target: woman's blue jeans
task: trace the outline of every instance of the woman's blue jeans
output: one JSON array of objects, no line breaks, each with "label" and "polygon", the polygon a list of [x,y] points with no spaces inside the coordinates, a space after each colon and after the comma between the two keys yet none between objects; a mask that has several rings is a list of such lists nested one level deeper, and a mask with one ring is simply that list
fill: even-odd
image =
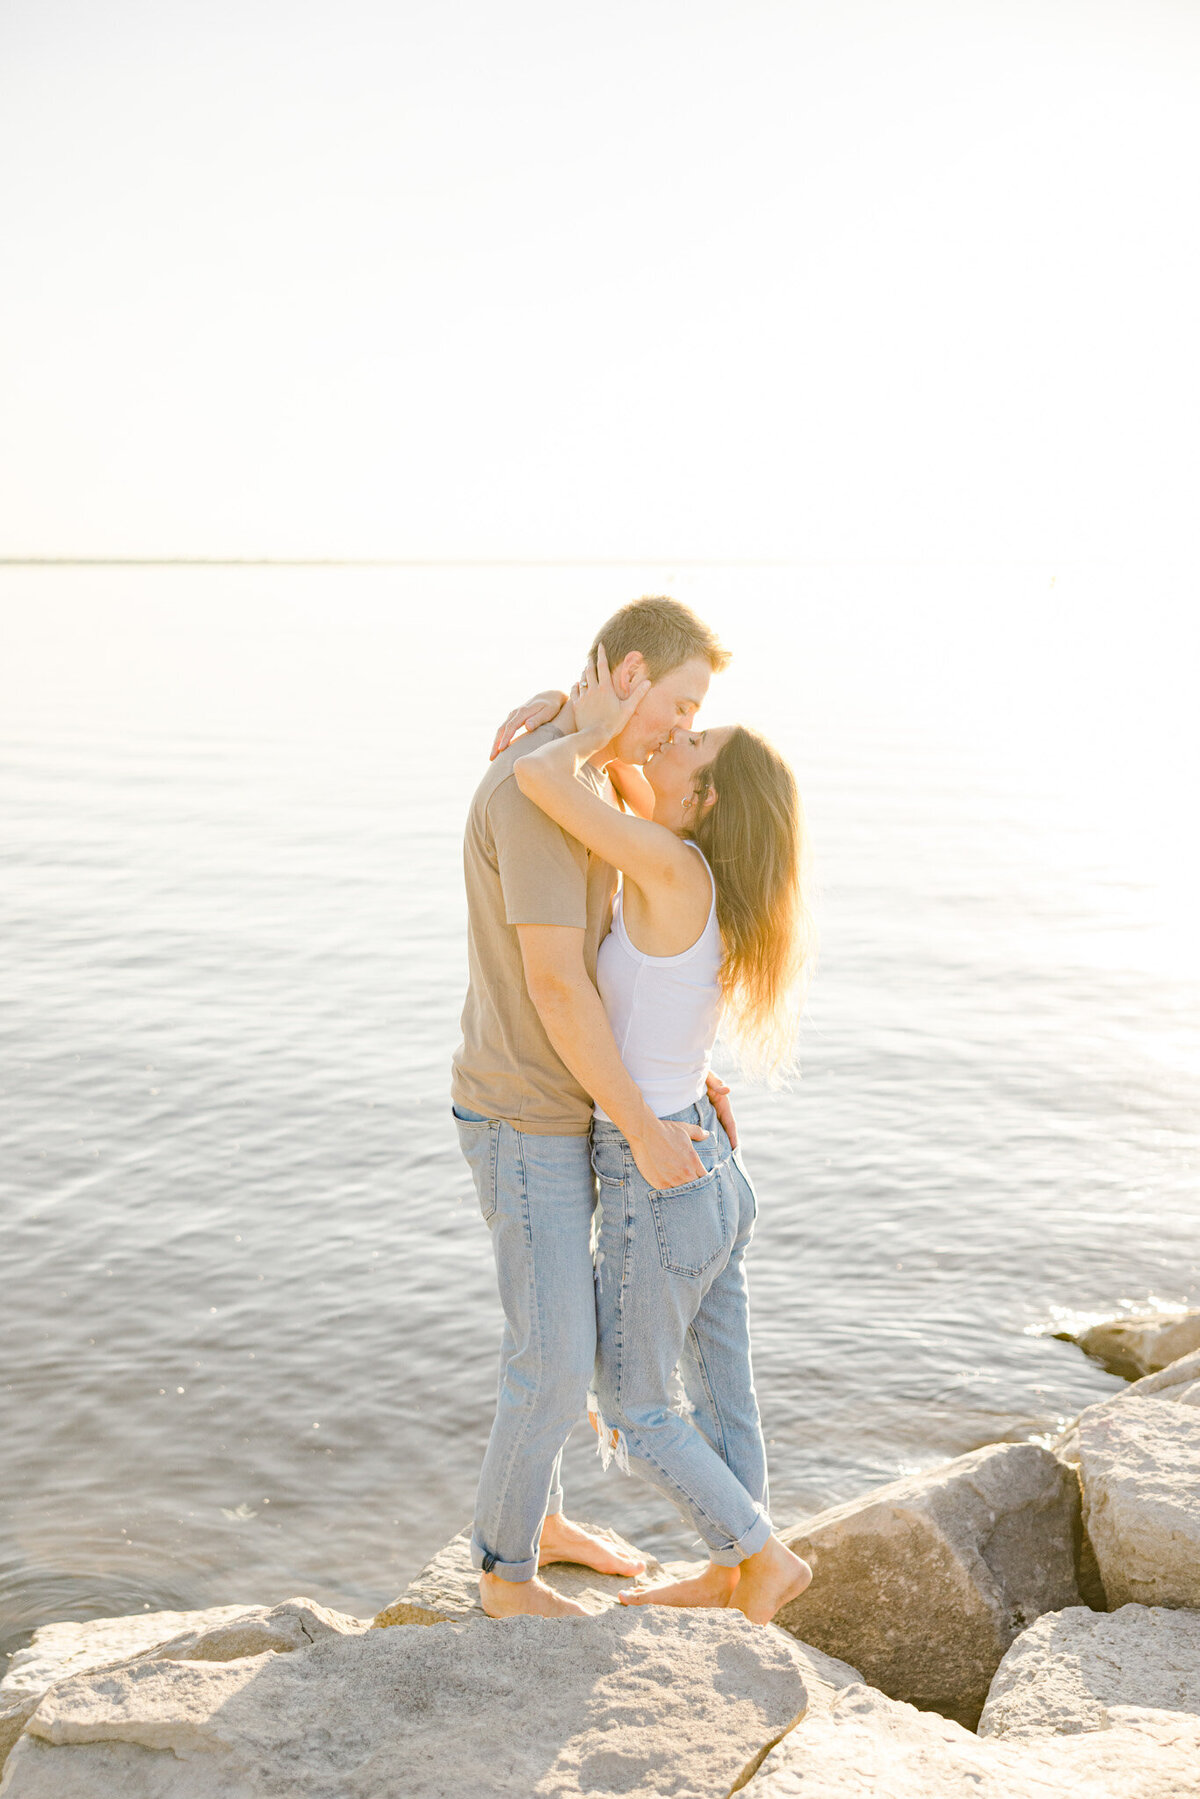
[{"label": "woman's blue jeans", "polygon": [[[598,1340],[595,1379],[602,1456],[636,1472],[671,1499],[703,1540],[713,1561],[731,1567],[763,1547],[770,1535],[766,1459],[751,1365],[745,1253],[751,1239],[757,1210],[754,1189],[706,1097],[671,1117],[705,1127],[711,1136],[694,1144],[707,1173],[700,1179],[674,1189],[652,1190],[636,1167],[628,1142],[613,1123],[593,1121],[592,1165],[600,1183],[601,1213],[595,1275]],[[678,1366],[689,1415],[672,1408],[671,1383]]]}]

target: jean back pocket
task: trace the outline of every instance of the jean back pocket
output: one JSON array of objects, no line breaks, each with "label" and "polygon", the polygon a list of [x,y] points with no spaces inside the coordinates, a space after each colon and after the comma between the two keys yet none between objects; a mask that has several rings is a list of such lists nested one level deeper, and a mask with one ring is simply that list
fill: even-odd
[{"label": "jean back pocket", "polygon": [[666,1272],[693,1277],[703,1274],[726,1248],[728,1235],[721,1176],[721,1164],[698,1179],[675,1188],[648,1190],[662,1267]]}]

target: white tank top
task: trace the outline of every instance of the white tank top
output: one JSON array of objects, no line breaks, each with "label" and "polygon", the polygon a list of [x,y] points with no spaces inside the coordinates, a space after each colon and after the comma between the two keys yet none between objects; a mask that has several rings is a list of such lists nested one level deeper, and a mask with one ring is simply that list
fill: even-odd
[{"label": "white tank top", "polygon": [[[699,845],[685,839],[705,863],[712,886],[712,900],[705,928],[690,949],[673,956],[650,956],[633,947],[624,924],[622,890],[615,895],[611,930],[599,948],[596,980],[622,1060],[655,1115],[661,1117],[684,1109],[703,1094],[722,1007],[718,975],[723,953],[717,920],[715,882]],[[605,1112],[596,1105],[595,1117],[611,1122]]]}]

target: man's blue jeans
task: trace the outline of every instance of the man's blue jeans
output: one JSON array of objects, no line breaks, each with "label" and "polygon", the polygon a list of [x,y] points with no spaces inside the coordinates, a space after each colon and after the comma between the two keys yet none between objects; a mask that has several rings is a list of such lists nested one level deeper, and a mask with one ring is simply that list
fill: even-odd
[{"label": "man's blue jeans", "polygon": [[[601,1452],[628,1472],[635,1471],[672,1500],[705,1543],[712,1561],[732,1567],[764,1546],[770,1534],[765,1450],[751,1369],[747,1283],[743,1263],[757,1214],[754,1190],[707,1097],[671,1117],[708,1129],[710,1136],[694,1145],[707,1173],[698,1180],[667,1190],[651,1189],[634,1163],[628,1142],[614,1124],[597,1120],[592,1124],[593,1165],[600,1182],[601,1221],[596,1260],[598,1351],[596,1376]],[[672,1408],[671,1380],[678,1365],[689,1416]]]},{"label": "man's blue jeans", "polygon": [[562,1510],[561,1451],[574,1424],[584,1415],[593,1371],[596,1332],[591,1233],[597,1193],[587,1138],[521,1133],[504,1122],[455,1109],[456,1127],[491,1235],[505,1324],[501,1348],[497,1408],[480,1476],[472,1537],[473,1565],[517,1583],[535,1574],[543,1516]]}]

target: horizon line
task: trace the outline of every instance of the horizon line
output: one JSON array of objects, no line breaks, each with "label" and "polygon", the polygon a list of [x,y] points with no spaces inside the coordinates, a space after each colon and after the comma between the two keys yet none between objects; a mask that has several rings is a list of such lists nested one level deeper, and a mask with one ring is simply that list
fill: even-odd
[{"label": "horizon line", "polygon": [[638,566],[674,567],[679,566],[726,566],[775,567],[792,566],[792,558],[606,557],[255,557],[189,556],[0,556],[0,566],[110,566],[387,567],[610,566],[615,567]]},{"label": "horizon line", "polygon": [[403,568],[536,568],[746,568],[773,569],[842,566],[916,567],[1000,565],[1060,568],[1076,565],[1080,558],[968,556],[938,557],[904,556],[844,556],[759,558],[671,556],[611,557],[356,557],[102,556],[0,556],[0,568],[39,567],[94,567]]}]

